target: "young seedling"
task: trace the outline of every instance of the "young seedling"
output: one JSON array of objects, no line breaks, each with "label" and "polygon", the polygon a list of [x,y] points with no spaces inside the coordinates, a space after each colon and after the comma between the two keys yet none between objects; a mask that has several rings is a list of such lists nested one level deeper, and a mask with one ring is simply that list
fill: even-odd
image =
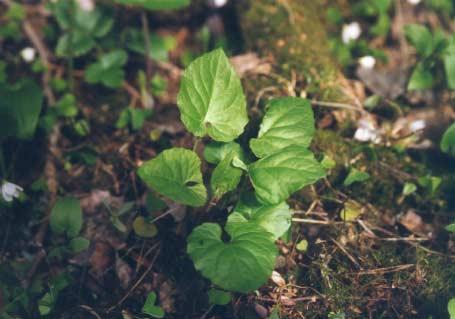
[{"label": "young seedling", "polygon": [[[202,207],[210,200],[215,202],[227,193],[235,193],[243,195],[227,219],[224,230],[229,237],[228,241],[222,240],[223,228],[216,223],[205,223],[195,228],[188,238],[187,252],[202,275],[224,290],[245,293],[256,289],[266,282],[274,269],[277,252],[275,240],[283,236],[290,228],[292,212],[286,201],[294,192],[314,183],[326,175],[325,169],[308,148],[315,130],[311,104],[305,99],[290,97],[272,99],[266,106],[264,117],[257,136],[244,145],[239,143],[237,139],[243,132],[248,122],[247,105],[240,80],[223,51],[219,49],[206,54],[192,62],[184,72],[178,97],[178,104],[182,121],[187,129],[198,138],[208,137],[214,141],[207,144],[204,151],[204,160],[215,166],[210,179],[210,192],[206,188],[203,177],[206,173],[201,171],[202,163],[197,153],[189,149],[179,148],[167,149],[138,168],[138,175],[150,188],[174,201],[187,206]],[[247,175],[252,188],[250,193],[239,187],[243,175]],[[249,152],[255,156],[246,156]]]}]

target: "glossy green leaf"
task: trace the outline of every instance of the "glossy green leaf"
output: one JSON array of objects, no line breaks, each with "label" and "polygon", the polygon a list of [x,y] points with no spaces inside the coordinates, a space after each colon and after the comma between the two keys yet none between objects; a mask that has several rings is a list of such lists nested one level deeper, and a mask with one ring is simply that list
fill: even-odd
[{"label": "glossy green leaf", "polygon": [[63,198],[58,198],[52,210],[50,220],[50,224],[52,231],[58,234],[65,234],[72,238],[78,235],[82,227],[82,213],[80,205],[79,200],[69,197],[65,197]]},{"label": "glossy green leaf", "polygon": [[128,5],[132,5],[141,6],[147,9],[152,10],[169,10],[182,8],[188,6],[191,2],[191,0],[114,0],[118,3]]},{"label": "glossy green leaf", "polygon": [[277,249],[274,243],[273,236],[257,225],[246,223],[231,225],[226,226],[226,230],[230,238],[229,242],[225,242],[221,239],[222,233],[221,227],[217,224],[210,223],[206,223],[196,227],[188,238],[188,242],[187,251],[194,263],[197,270],[201,271],[202,275],[210,280],[216,285],[226,290],[246,293],[258,288],[267,281],[273,271]]},{"label": "glossy green leaf", "polygon": [[355,168],[351,168],[348,174],[343,183],[344,186],[349,186],[353,184],[353,183],[362,182],[363,182],[369,179],[370,177],[370,175],[368,173],[360,171],[359,170]]},{"label": "glossy green leaf", "polygon": [[445,132],[442,138],[440,145],[440,147],[442,151],[451,155],[455,157],[455,123],[453,123]]},{"label": "glossy green leaf", "polygon": [[33,136],[38,122],[43,100],[43,95],[41,90],[34,82],[27,80],[12,86],[8,86],[5,84],[0,84],[0,141],[7,137],[14,137],[22,139],[28,139]]},{"label": "glossy green leaf", "polygon": [[291,220],[293,212],[285,202],[274,205],[261,204],[256,198],[254,194],[248,194],[243,196],[240,202],[235,207],[233,212],[228,216],[228,224],[239,223],[250,223],[258,225],[274,235],[274,238],[277,239],[287,232],[291,225]]},{"label": "glossy green leaf", "polygon": [[250,140],[250,146],[254,154],[260,158],[274,153],[288,146],[295,145],[306,147],[310,145],[315,130],[314,117],[310,102],[305,99],[293,97],[283,97],[271,100],[266,107],[266,112],[259,130],[258,137]]},{"label": "glossy green leaf", "polygon": [[411,75],[408,85],[407,89],[411,91],[413,90],[417,90],[430,89],[433,85],[434,81],[433,74],[431,70],[426,68],[423,63],[418,63],[414,69]]},{"label": "glossy green leaf", "polygon": [[265,203],[278,204],[288,199],[291,194],[306,186],[314,183],[318,180],[326,175],[326,173],[322,166],[314,157],[313,153],[305,148],[297,146],[290,146],[277,153],[267,156],[248,166],[248,171],[257,196],[259,200]]},{"label": "glossy green leaf", "polygon": [[405,196],[409,195],[413,193],[417,190],[417,186],[413,183],[408,182],[404,185],[402,193],[403,193],[404,197]]},{"label": "glossy green leaf", "polygon": [[185,71],[183,75],[177,101],[181,114],[181,118],[187,129],[195,135],[201,137],[207,135],[217,141],[228,142],[233,140],[243,132],[244,128],[248,121],[246,109],[246,102],[240,80],[222,49],[217,49],[198,58],[191,63]]},{"label": "glossy green leaf", "polygon": [[416,24],[409,24],[411,25],[406,25],[404,29],[406,38],[414,47],[419,55],[423,57],[429,57],[433,51],[433,36],[430,30],[426,27],[422,25]]},{"label": "glossy green leaf", "polygon": [[154,318],[163,318],[165,314],[162,308],[158,306],[155,305],[156,299],[156,295],[154,292],[150,292],[152,293],[149,293],[142,309],[143,313],[150,316]]},{"label": "glossy green leaf", "polygon": [[232,296],[231,293],[221,290],[214,288],[213,288],[209,290],[208,295],[209,299],[209,303],[213,305],[224,305],[228,304],[231,300]]},{"label": "glossy green leaf", "polygon": [[191,206],[201,206],[205,204],[207,197],[206,189],[203,183],[201,171],[201,162],[197,154],[192,151],[181,148],[173,148],[162,152],[155,158],[144,163],[138,170],[139,177],[150,187],[159,193],[179,203]]},{"label": "glossy green leaf", "polygon": [[113,88],[120,87],[123,81],[124,77],[124,72],[122,66],[126,63],[127,59],[127,55],[125,51],[121,50],[116,50],[102,56],[99,61],[88,66],[85,72],[85,80],[89,83],[101,83],[108,87]]},{"label": "glossy green leaf", "polygon": [[308,248],[309,243],[308,242],[306,239],[301,240],[296,246],[296,249],[301,252],[306,252]]}]

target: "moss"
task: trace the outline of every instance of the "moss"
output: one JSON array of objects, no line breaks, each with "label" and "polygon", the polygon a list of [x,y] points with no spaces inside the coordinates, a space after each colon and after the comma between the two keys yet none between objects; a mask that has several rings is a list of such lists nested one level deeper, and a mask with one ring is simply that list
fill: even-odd
[{"label": "moss", "polygon": [[[342,96],[339,89],[340,85],[339,79],[340,75],[338,68],[331,55],[324,26],[319,14],[325,11],[319,1],[309,1],[265,0],[261,1],[249,0],[239,2],[238,9],[241,27],[245,36],[246,48],[254,51],[261,52],[261,56],[272,57],[277,66],[276,73],[290,80],[292,71],[297,75],[297,82],[303,82],[307,92],[320,99],[341,100]],[[260,85],[255,87],[259,89]]]}]

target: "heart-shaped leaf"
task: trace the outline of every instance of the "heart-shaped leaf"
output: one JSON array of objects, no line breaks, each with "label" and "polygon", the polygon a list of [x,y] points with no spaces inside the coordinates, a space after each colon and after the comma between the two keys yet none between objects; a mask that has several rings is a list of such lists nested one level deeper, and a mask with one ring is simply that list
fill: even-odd
[{"label": "heart-shaped leaf", "polygon": [[221,142],[211,142],[205,146],[204,151],[204,157],[206,161],[212,164],[218,164],[229,154],[233,152],[234,153],[241,158],[243,157],[243,151],[241,147],[238,143],[234,142],[223,143]]},{"label": "heart-shaped leaf", "polygon": [[277,153],[267,156],[255,162],[248,166],[248,171],[258,199],[262,202],[272,204],[278,204],[286,200],[291,194],[305,186],[312,184],[327,174],[322,166],[314,157],[313,153],[305,148],[297,146],[290,146]]},{"label": "heart-shaped leaf", "polygon": [[67,197],[65,198],[59,198],[56,202],[53,208],[51,213],[50,224],[51,228],[55,233],[60,234],[66,234],[72,238],[78,235],[81,229],[82,225],[82,213],[80,204],[78,199]]},{"label": "heart-shaped leaf", "polygon": [[228,222],[229,224],[238,223],[252,223],[260,226],[269,232],[273,234],[275,239],[277,239],[281,236],[286,233],[291,225],[291,220],[293,212],[285,202],[274,205],[270,205],[262,204],[256,199],[255,195],[250,193],[242,197],[241,201],[235,206],[233,213],[229,214]]},{"label": "heart-shaped leaf", "polygon": [[202,275],[210,280],[216,285],[227,290],[245,293],[256,289],[266,282],[270,276],[274,268],[277,249],[274,243],[273,236],[262,228],[256,225],[247,223],[230,224],[225,228],[230,237],[230,242],[223,242],[221,238],[222,230],[218,224],[206,223],[195,228],[189,237],[187,251],[194,263],[197,270],[201,271]]},{"label": "heart-shaped leaf", "polygon": [[147,221],[144,217],[140,216],[136,217],[133,223],[133,227],[134,231],[138,236],[146,238],[151,238],[157,235],[158,230],[155,224],[152,224],[148,222]]},{"label": "heart-shaped leaf", "polygon": [[159,193],[179,203],[191,206],[201,206],[205,204],[207,196],[206,189],[203,183],[201,171],[201,162],[197,154],[192,151],[181,148],[173,148],[162,152],[155,158],[144,163],[138,170],[139,177],[150,187]]},{"label": "heart-shaped leaf", "polygon": [[232,141],[242,133],[248,121],[246,109],[246,102],[240,80],[222,49],[217,49],[198,58],[191,63],[185,71],[182,78],[181,85],[177,101],[181,114],[181,118],[187,129],[195,135],[200,137],[208,135],[215,140],[225,142]]},{"label": "heart-shaped leaf", "polygon": [[0,85],[0,141],[7,137],[14,137],[22,139],[27,139],[33,136],[38,122],[42,106],[43,95],[41,89],[33,82],[28,80],[12,86],[8,86],[3,84]]},{"label": "heart-shaped leaf", "polygon": [[260,158],[274,153],[288,146],[295,145],[305,147],[309,146],[313,137],[315,129],[313,112],[309,101],[303,98],[291,97],[284,97],[271,100],[267,105],[266,112],[259,130],[258,137],[250,140],[250,146],[254,154]]}]

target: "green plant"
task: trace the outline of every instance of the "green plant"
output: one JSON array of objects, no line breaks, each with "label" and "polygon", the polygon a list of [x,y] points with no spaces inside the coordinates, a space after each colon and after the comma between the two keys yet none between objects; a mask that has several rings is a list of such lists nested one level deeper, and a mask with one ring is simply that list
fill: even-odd
[{"label": "green plant", "polygon": [[93,49],[97,44],[98,40],[105,36],[112,29],[114,22],[113,14],[112,10],[98,5],[93,10],[89,11],[84,10],[73,0],[67,1],[50,2],[50,8],[60,27],[64,31],[58,40],[55,51],[58,56],[72,57],[84,55]]},{"label": "green plant", "polygon": [[448,319],[455,319],[455,298],[453,298],[449,300],[448,305],[448,311],[450,318]]},{"label": "green plant", "polygon": [[359,2],[353,6],[353,15],[368,18],[374,17],[376,19],[375,23],[369,30],[370,33],[375,36],[385,36],[389,32],[391,21],[390,23],[389,11],[393,3],[393,0],[364,0]]},{"label": "green plant", "polygon": [[142,309],[142,313],[153,318],[163,318],[164,316],[164,312],[161,307],[155,305],[156,299],[156,295],[154,292],[150,292],[152,293],[149,293],[145,302]]},{"label": "green plant", "polygon": [[141,129],[146,119],[147,119],[153,114],[152,110],[148,109],[141,109],[130,107],[128,107],[121,112],[119,118],[116,123],[116,128],[123,128],[128,127],[134,131]]},{"label": "green plant", "polygon": [[445,82],[445,86],[451,90],[455,90],[455,36],[446,37],[443,32],[439,30],[432,33],[426,26],[415,24],[405,26],[405,34],[407,39],[415,49],[418,57],[418,61],[411,75],[408,85],[408,90],[417,90],[433,88],[436,84]]},{"label": "green plant", "polygon": [[224,230],[230,239],[224,242],[222,226],[214,223],[205,223],[195,228],[189,237],[187,251],[199,271],[216,285],[228,291],[246,292],[256,289],[268,279],[273,270],[277,251],[274,240],[284,235],[290,227],[292,212],[285,201],[295,192],[325,176],[326,172],[308,148],[314,133],[314,121],[311,106],[306,99],[287,97],[269,100],[257,137],[250,139],[248,144],[252,154],[236,139],[243,133],[248,121],[245,96],[239,79],[222,50],[218,49],[206,54],[192,62],[184,72],[178,97],[178,103],[182,121],[188,130],[199,138],[209,137],[214,141],[207,144],[204,151],[204,157],[208,163],[215,165],[210,181],[211,191],[207,192],[201,168],[203,163],[195,151],[182,148],[173,148],[164,151],[154,158],[144,163],[138,170],[139,177],[152,189],[176,202],[193,207],[203,207],[211,196],[211,201],[216,201],[228,193],[244,194],[249,187],[247,181],[240,183],[244,175],[248,175],[253,191],[243,196],[227,220]]},{"label": "green plant", "polygon": [[110,88],[116,88],[120,87],[124,79],[124,72],[122,68],[127,62],[128,56],[126,52],[122,50],[116,50],[109,53],[105,54],[99,58],[98,62],[92,64],[87,67],[85,71],[85,79],[88,83],[92,84],[99,83],[104,85]]}]

